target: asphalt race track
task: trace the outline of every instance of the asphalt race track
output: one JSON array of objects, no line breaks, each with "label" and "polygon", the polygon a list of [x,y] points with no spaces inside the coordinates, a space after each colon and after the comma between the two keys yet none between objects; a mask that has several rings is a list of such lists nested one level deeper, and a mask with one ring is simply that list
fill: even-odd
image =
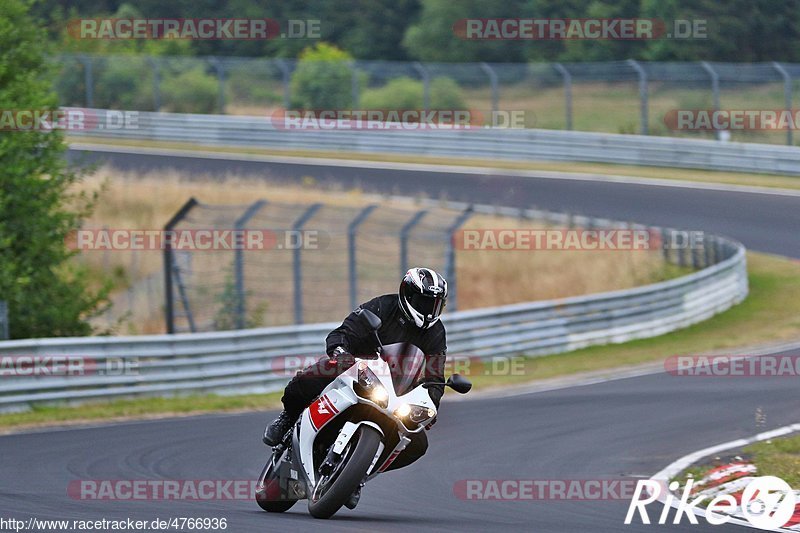
[{"label": "asphalt race track", "polygon": [[[583,501],[482,501],[458,499],[452,490],[457,481],[471,479],[627,480],[647,477],[689,452],[798,421],[798,388],[792,378],[740,378],[676,377],[662,373],[546,392],[493,399],[445,402],[439,422],[429,434],[432,443],[428,454],[412,467],[382,476],[369,484],[356,511],[344,510],[325,524],[311,519],[302,501],[284,515],[265,514],[251,501],[106,501],[73,499],[66,494],[69,481],[87,479],[253,479],[266,459],[267,449],[259,442],[263,426],[275,413],[218,415],[40,432],[0,437],[1,467],[0,508],[5,516],[62,519],[165,519],[177,517],[226,517],[231,531],[407,531],[411,529],[461,531],[519,530],[555,532],[604,531],[746,531],[734,526],[623,526],[629,500]],[[737,238],[753,249],[800,257],[800,197],[545,179],[328,168],[149,156],[105,155],[110,162],[122,168],[178,167],[205,172],[244,171],[281,181],[312,174],[321,182],[338,182],[406,194],[424,191],[433,196],[445,190],[448,198],[507,205],[529,205],[718,232]],[[661,505],[651,505],[650,517],[657,520]]]},{"label": "asphalt race track", "polygon": [[367,192],[386,192],[409,196],[422,193],[434,198],[444,197],[453,200],[520,207],[535,207],[693,230],[705,230],[737,239],[750,249],[800,258],[800,197],[618,183],[493,175],[440,173],[435,171],[414,171],[354,168],[335,166],[306,165],[120,153],[72,152],[69,157],[90,162],[104,161],[122,170],[140,170],[179,169],[191,174],[220,175],[228,173],[258,176],[281,183],[298,182],[303,176],[312,176],[320,186],[360,187]]},{"label": "asphalt race track", "polygon": [[[658,374],[554,391],[498,399],[442,403],[441,421],[428,434],[432,444],[427,455],[406,469],[388,473],[369,483],[355,512],[344,509],[325,524],[312,519],[301,501],[285,515],[264,514],[253,501],[147,501],[125,502],[72,499],[66,495],[68,482],[78,479],[247,479],[258,474],[268,450],[259,442],[264,423],[275,413],[206,416],[0,437],[3,486],[0,492],[0,507],[6,516],[63,519],[147,519],[178,517],[227,517],[230,531],[326,531],[401,531],[418,530],[591,532],[618,531],[732,531],[735,526],[623,526],[629,501],[482,501],[457,499],[452,489],[457,481],[468,479],[612,480],[651,475],[676,458],[698,449],[797,421],[798,390],[794,379],[680,377]],[[649,505],[651,519],[655,521],[662,507]],[[760,407],[767,420],[758,425],[756,409]]]}]

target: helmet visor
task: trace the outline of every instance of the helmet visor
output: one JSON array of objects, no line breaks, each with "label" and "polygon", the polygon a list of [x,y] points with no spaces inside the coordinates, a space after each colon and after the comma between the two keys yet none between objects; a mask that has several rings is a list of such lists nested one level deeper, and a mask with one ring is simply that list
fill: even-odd
[{"label": "helmet visor", "polygon": [[440,296],[430,296],[418,293],[413,293],[409,299],[409,303],[413,308],[415,310],[426,318],[438,318],[442,311],[444,306],[444,299]]}]

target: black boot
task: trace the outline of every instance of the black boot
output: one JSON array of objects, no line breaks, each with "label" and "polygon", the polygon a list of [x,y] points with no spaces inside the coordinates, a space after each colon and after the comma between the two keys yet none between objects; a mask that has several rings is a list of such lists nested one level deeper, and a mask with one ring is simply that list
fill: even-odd
[{"label": "black boot", "polygon": [[271,446],[275,446],[282,442],[284,436],[291,428],[297,420],[298,416],[293,416],[284,409],[275,420],[266,427],[263,439],[262,439],[265,444]]},{"label": "black boot", "polygon": [[361,484],[354,492],[344,504],[347,508],[353,510],[357,505],[360,499],[361,495],[361,490],[364,484]]}]

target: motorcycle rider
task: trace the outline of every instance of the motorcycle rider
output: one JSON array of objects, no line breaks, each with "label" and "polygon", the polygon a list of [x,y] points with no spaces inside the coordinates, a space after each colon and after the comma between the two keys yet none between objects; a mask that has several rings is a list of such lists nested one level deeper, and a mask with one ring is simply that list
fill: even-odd
[{"label": "motorcycle rider", "polygon": [[[444,383],[444,367],[446,355],[446,338],[445,329],[439,318],[444,308],[447,295],[447,283],[443,276],[428,268],[415,267],[408,270],[402,280],[397,294],[382,295],[364,303],[346,317],[341,325],[329,333],[326,339],[326,352],[328,356],[299,372],[286,386],[282,400],[284,408],[276,420],[266,427],[263,440],[266,445],[274,446],[281,442],[284,436],[295,423],[304,409],[308,407],[334,379],[354,364],[354,355],[375,353],[377,347],[374,334],[359,316],[362,309],[368,309],[378,316],[382,323],[378,333],[383,345],[407,342],[419,348],[426,356],[425,379]],[[424,431],[413,435],[409,444],[388,469],[397,469],[412,463],[426,452],[428,444]],[[444,389],[443,385],[432,385],[427,390],[437,409]],[[436,423],[434,419],[425,429]]]}]

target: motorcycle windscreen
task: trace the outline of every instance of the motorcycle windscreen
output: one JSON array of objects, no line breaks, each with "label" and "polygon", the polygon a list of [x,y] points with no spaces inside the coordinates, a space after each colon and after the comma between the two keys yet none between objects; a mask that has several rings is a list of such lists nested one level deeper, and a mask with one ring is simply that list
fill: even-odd
[{"label": "motorcycle windscreen", "polygon": [[416,346],[410,343],[403,342],[383,346],[382,355],[383,360],[389,365],[393,385],[395,392],[398,396],[403,395],[411,391],[424,376],[424,371],[426,358],[423,352]]}]

